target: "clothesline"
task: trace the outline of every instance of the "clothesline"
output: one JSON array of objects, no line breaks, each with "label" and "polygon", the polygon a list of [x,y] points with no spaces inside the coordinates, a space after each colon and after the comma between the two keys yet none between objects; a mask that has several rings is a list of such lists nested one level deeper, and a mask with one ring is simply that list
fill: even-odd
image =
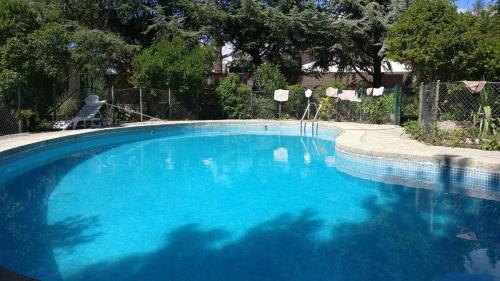
[{"label": "clothesline", "polygon": [[[356,102],[361,102],[361,98],[356,94],[360,91],[358,90],[340,90],[336,88],[330,87],[326,89],[326,96],[334,98],[338,98],[341,100],[346,100]],[[377,88],[367,88],[366,90],[366,95],[380,96],[384,94],[384,87],[381,87]]]}]

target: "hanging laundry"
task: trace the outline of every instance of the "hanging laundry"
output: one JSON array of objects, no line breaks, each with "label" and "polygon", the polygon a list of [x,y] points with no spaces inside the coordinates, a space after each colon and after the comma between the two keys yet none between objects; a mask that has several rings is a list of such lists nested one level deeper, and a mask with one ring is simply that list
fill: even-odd
[{"label": "hanging laundry", "polygon": [[338,89],[336,88],[328,87],[326,90],[326,96],[331,97],[337,97],[338,95]]},{"label": "hanging laundry", "polygon": [[378,88],[374,88],[373,91],[373,96],[379,96],[383,95],[384,91],[384,87],[380,87]]},{"label": "hanging laundry", "polygon": [[368,96],[372,95],[373,91],[373,88],[368,88],[366,89],[366,93]]},{"label": "hanging laundry", "polygon": [[463,81],[466,86],[470,92],[474,93],[478,93],[482,91],[484,88],[487,82],[485,81]]},{"label": "hanging laundry", "polygon": [[354,90],[342,90],[342,91],[337,97],[342,100],[346,100],[356,102],[361,102],[361,98],[360,100],[356,95],[356,91]]},{"label": "hanging laundry", "polygon": [[288,101],[289,95],[289,90],[277,89],[279,90],[275,90],[274,95],[274,100],[276,101],[283,102]]}]

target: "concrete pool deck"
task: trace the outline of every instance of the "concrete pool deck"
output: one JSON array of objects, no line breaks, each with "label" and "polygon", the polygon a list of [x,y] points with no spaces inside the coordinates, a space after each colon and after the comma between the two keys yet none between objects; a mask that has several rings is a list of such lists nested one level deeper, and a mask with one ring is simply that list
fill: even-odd
[{"label": "concrete pool deck", "polygon": [[[393,160],[402,160],[418,162],[429,162],[437,164],[444,164],[455,167],[482,169],[498,172],[500,171],[500,151],[485,151],[474,149],[437,146],[427,145],[411,139],[405,133],[401,126],[365,124],[344,122],[319,122],[319,129],[329,128],[336,129],[342,132],[336,139],[337,150],[353,154],[359,154]],[[264,124],[298,124],[298,121],[250,120],[216,120],[212,121],[165,121],[128,124],[118,127],[73,130],[37,133],[25,133],[0,137],[0,159],[12,150],[18,151],[30,147],[35,144],[72,136],[76,137],[82,134],[104,133],[118,129],[148,126],[160,126],[178,124],[209,124],[213,123],[226,124],[251,124],[255,123]]]}]

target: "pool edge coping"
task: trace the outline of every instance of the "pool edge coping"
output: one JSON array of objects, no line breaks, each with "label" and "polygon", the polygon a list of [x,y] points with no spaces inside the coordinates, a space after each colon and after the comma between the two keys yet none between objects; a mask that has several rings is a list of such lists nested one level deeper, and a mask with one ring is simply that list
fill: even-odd
[{"label": "pool edge coping", "polygon": [[[364,137],[372,131],[371,127],[377,130],[389,130],[401,127],[389,125],[377,125],[341,122],[320,122],[321,126],[334,130],[338,133],[336,141],[336,150],[345,153],[405,162],[409,161],[419,163],[430,163],[440,165],[447,165],[451,167],[485,170],[496,173],[500,171],[500,151],[481,151],[481,153],[496,154],[491,160],[474,156],[479,151],[465,148],[453,151],[453,154],[446,154],[445,147],[424,145],[414,140],[406,139],[398,140],[408,142],[408,145],[422,146],[431,151],[429,155],[418,154],[413,151],[398,152],[388,151],[382,147],[368,147],[363,142],[357,140]],[[5,161],[19,153],[41,148],[45,146],[74,139],[97,136],[101,134],[118,133],[137,130],[146,130],[150,128],[178,125],[217,125],[260,124],[264,125],[268,124],[272,125],[283,124],[290,125],[294,124],[299,125],[299,120],[278,120],[252,119],[250,120],[215,120],[193,121],[174,121],[148,122],[129,124],[123,126],[92,129],[88,129],[54,132],[12,135],[0,138],[0,145],[2,140],[21,141],[5,149],[0,148],[0,162]]]}]

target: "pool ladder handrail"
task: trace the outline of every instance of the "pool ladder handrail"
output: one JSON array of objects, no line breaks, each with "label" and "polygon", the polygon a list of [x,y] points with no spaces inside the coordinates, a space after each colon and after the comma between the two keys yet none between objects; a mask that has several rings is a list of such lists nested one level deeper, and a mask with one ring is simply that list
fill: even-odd
[{"label": "pool ladder handrail", "polygon": [[316,122],[316,135],[318,131],[319,119],[318,121],[320,111],[322,106],[322,104],[320,104],[318,108],[317,106],[317,110],[312,122],[312,131],[314,135],[314,125]]},{"label": "pool ladder handrail", "polygon": [[[316,134],[318,129],[318,124],[317,120],[319,116],[319,113],[321,109],[322,105],[319,105],[318,107],[317,103],[312,102],[308,104],[304,112],[300,121],[300,130],[305,132],[306,126],[306,122],[305,118],[307,114],[311,112],[311,105],[313,105],[315,107],[316,111],[311,124],[312,132],[314,135],[314,125],[316,122]],[[304,127],[303,125],[304,123]]]}]

